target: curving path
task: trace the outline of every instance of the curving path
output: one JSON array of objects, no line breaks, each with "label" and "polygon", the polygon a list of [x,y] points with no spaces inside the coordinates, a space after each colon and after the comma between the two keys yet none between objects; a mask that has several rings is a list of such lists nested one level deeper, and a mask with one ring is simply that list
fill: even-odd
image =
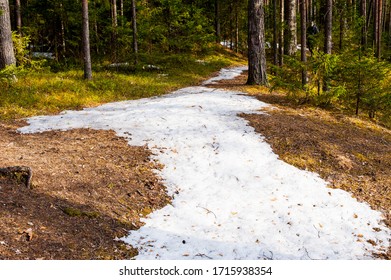
[{"label": "curving path", "polygon": [[[76,128],[111,129],[128,140],[130,145],[147,145],[154,152],[154,158],[166,167],[159,173],[173,198],[172,204],[154,212],[144,219],[146,225],[122,239],[140,250],[137,259],[371,259],[373,252],[378,252],[388,247],[391,231],[380,223],[381,213],[371,210],[367,204],[359,203],[348,192],[326,188],[327,183],[316,174],[300,170],[281,161],[266,142],[237,114],[243,112],[250,113],[259,112],[268,105],[242,93],[199,86],[185,88],[163,97],[113,103],[80,111],[67,111],[57,116],[42,116],[29,119],[29,126],[20,129],[24,134],[56,129],[65,130]],[[243,68],[223,69],[219,76],[207,81],[203,85],[225,78],[232,78],[241,73]]]}]

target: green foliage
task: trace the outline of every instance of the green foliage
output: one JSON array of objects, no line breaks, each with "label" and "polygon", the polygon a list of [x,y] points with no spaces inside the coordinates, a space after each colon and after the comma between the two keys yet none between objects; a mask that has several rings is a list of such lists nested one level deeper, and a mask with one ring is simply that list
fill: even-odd
[{"label": "green foliage", "polygon": [[[339,61],[339,56],[334,54],[327,54],[315,50],[309,62],[308,68],[311,74],[310,79],[308,85],[308,95],[313,98],[316,104],[322,106],[329,106],[333,103],[338,100],[339,96],[344,93],[343,87],[341,87],[332,83],[336,73],[337,68]],[[327,86],[328,90],[322,90]]]},{"label": "green foliage", "polygon": [[150,50],[150,51],[159,49],[165,51],[173,51],[177,52],[190,51],[203,51],[214,38],[213,21],[207,17],[203,8],[197,7],[196,3],[191,3],[181,0],[157,0],[146,5],[146,7],[140,7],[138,15],[139,23],[139,29],[140,41],[142,48]]},{"label": "green foliage", "polygon": [[[18,81],[10,83],[5,80],[0,79],[0,88],[5,89],[0,92],[0,119],[18,118],[41,114],[54,114],[66,109],[80,109],[85,107],[96,106],[103,103],[122,100],[127,100],[162,95],[182,87],[198,84],[202,80],[221,68],[229,65],[245,63],[239,57],[229,56],[220,50],[205,56],[195,56],[187,54],[169,54],[163,56],[159,53],[149,54],[140,54],[140,68],[131,75],[102,67],[94,73],[94,79],[86,82],[82,78],[82,70],[67,70],[54,73],[46,68],[32,72],[18,73]],[[146,65],[158,65],[161,69],[157,71],[150,71]],[[14,73],[9,68],[10,74]]]},{"label": "green foliage", "polygon": [[[14,65],[10,65],[8,66],[7,66],[3,69],[0,70],[0,83],[7,84],[7,87],[11,81],[12,82],[16,80],[16,76],[18,72],[18,68]],[[1,93],[0,95],[1,97]]]},{"label": "green foliage", "polygon": [[29,44],[30,40],[28,36],[24,37],[19,34],[13,31],[12,35],[14,50],[15,56],[17,63],[18,66],[24,66],[31,63],[29,62],[31,61],[28,57],[28,50],[27,48]]},{"label": "green foliage", "polygon": [[357,112],[361,109],[367,111],[370,118],[374,118],[377,111],[387,111],[390,105],[389,100],[391,89],[390,83],[391,65],[386,62],[380,62],[371,55],[365,55],[365,56],[358,52],[349,52],[342,55],[344,63],[340,65],[339,74],[340,72],[339,79],[346,89],[346,93],[343,99],[349,108],[355,108]]},{"label": "green foliage", "polygon": [[[307,67],[309,79],[305,88],[302,87],[301,80],[301,72],[303,65],[300,61],[293,57],[285,57],[285,63],[283,67],[275,67],[271,70],[277,75],[272,78],[272,90],[278,88],[287,90],[289,97],[299,103],[310,102],[318,106],[337,106],[357,114],[364,112],[372,119],[376,118],[386,125],[391,125],[391,63],[383,61],[379,62],[371,52],[363,53],[360,51],[348,51],[341,54],[334,54],[330,55],[315,51],[313,55],[309,60]],[[327,85],[328,90],[324,90],[325,81]]]},{"label": "green foliage", "polygon": [[294,57],[284,56],[284,66],[280,67],[273,65],[270,66],[272,71],[275,75],[271,76],[271,85],[270,91],[278,89],[282,89],[287,90],[288,96],[300,104],[306,97],[305,90],[302,85],[301,78],[301,72],[303,68],[303,64],[298,60]]}]

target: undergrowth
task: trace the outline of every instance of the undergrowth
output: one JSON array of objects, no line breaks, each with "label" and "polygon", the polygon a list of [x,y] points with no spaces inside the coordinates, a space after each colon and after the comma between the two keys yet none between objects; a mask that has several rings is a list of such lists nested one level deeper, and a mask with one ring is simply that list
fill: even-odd
[{"label": "undergrowth", "polygon": [[241,57],[220,49],[205,55],[179,54],[158,54],[140,55],[140,61],[137,67],[127,64],[111,65],[104,62],[94,67],[93,79],[89,81],[84,80],[82,69],[73,69],[61,70],[60,66],[44,67],[30,71],[25,69],[13,70],[11,75],[4,75],[0,80],[0,119],[13,119],[45,114],[55,114],[67,109],[80,109],[86,107],[90,107],[109,102],[136,99],[162,95],[182,87],[195,85],[223,67],[234,65],[244,64],[245,60]]}]

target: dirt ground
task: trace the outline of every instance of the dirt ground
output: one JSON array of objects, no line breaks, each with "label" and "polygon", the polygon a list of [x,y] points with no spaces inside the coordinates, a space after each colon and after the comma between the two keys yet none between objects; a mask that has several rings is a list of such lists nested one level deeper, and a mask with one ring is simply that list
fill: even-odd
[{"label": "dirt ground", "polygon": [[[372,209],[381,211],[384,215],[384,223],[391,228],[391,131],[368,121],[354,117],[350,117],[335,110],[333,111],[316,108],[309,105],[298,105],[291,101],[283,94],[276,92],[269,92],[267,88],[249,86],[245,86],[247,75],[242,75],[236,79],[221,83],[215,86],[243,91],[255,96],[261,101],[273,105],[267,109],[267,114],[247,114],[242,115],[257,132],[261,133],[272,147],[274,151],[282,160],[299,168],[315,172],[328,182],[331,188],[339,188],[349,192],[359,201],[368,203]],[[391,247],[389,253],[377,257],[391,260]]]},{"label": "dirt ground", "polygon": [[16,128],[22,124],[0,123],[0,167],[13,166],[28,166],[33,170],[32,187],[28,188],[20,181],[0,175],[0,259],[129,259],[137,253],[134,249],[115,239],[125,236],[129,230],[141,227],[140,218],[154,210],[166,205],[169,201],[164,187],[152,170],[160,168],[159,164],[149,161],[150,152],[144,147],[130,147],[124,139],[118,137],[111,131],[75,130],[64,132],[56,131],[30,135],[22,135],[15,132]]}]

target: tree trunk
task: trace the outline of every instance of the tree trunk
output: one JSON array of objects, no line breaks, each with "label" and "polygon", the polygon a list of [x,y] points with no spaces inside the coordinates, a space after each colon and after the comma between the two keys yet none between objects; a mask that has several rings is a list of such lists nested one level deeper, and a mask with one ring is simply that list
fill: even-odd
[{"label": "tree trunk", "polygon": [[[324,53],[329,54],[331,54],[332,48],[332,5],[333,1],[331,0],[326,0],[325,13],[326,11],[325,18],[325,34],[324,49]],[[329,92],[329,77],[325,76],[324,78],[323,85],[323,91],[327,92],[328,90]]]},{"label": "tree trunk", "polygon": [[21,34],[22,32],[21,27],[22,29],[22,25],[21,8],[21,4],[20,0],[16,0],[15,3],[16,20],[16,25],[18,33]]},{"label": "tree trunk", "polygon": [[236,3],[235,8],[235,52],[238,53],[239,51],[239,14],[239,10],[238,3]]},{"label": "tree trunk", "polygon": [[284,37],[285,42],[284,43],[285,54],[288,55],[292,55],[296,53],[297,49],[297,34],[296,13],[296,0],[285,0],[285,8],[284,6],[285,14],[285,19],[286,27]]},{"label": "tree trunk", "polygon": [[280,0],[280,17],[279,21],[280,29],[279,27],[280,32],[279,37],[279,66],[283,66],[284,62],[284,30],[283,26],[284,22],[284,0]]},{"label": "tree trunk", "polygon": [[306,51],[307,46],[306,45],[306,21],[307,23],[306,16],[306,0],[301,0],[300,3],[301,24],[301,60],[304,65],[303,64],[302,77],[302,84],[304,87],[307,83],[307,73],[306,64],[307,60]]},{"label": "tree trunk", "polygon": [[60,36],[61,40],[61,54],[62,58],[65,58],[66,54],[66,45],[65,30],[66,30],[64,21],[65,15],[65,11],[62,3],[60,3],[61,19],[60,17],[61,32]]},{"label": "tree trunk", "polygon": [[339,51],[342,52],[344,45],[343,47],[344,36],[347,18],[346,20],[346,7],[347,9],[346,3],[342,3],[339,10],[339,47]]},{"label": "tree trunk", "polygon": [[8,0],[0,0],[0,69],[2,69],[9,65],[17,64],[16,62],[13,45],[12,36],[10,17],[9,3]]},{"label": "tree trunk", "polygon": [[277,42],[278,38],[277,29],[277,0],[273,0],[273,64],[276,65],[278,64],[278,51],[277,47],[278,43]]},{"label": "tree trunk", "polygon": [[266,64],[265,42],[264,17],[264,11],[263,0],[249,0],[248,11],[248,29],[248,59],[249,67],[247,84],[267,85]]},{"label": "tree trunk", "polygon": [[120,0],[120,10],[121,22],[121,26],[123,26],[124,20],[123,21],[124,13],[124,4],[123,0]]},{"label": "tree trunk", "polygon": [[220,43],[221,39],[221,33],[220,16],[220,0],[215,0],[215,27],[216,43]]},{"label": "tree trunk", "polygon": [[117,9],[117,5],[116,0],[111,0],[111,8],[112,26],[112,52],[114,61],[117,62],[117,32],[118,22]]},{"label": "tree trunk", "polygon": [[327,54],[331,54],[332,46],[332,2],[334,1],[330,0],[326,0],[326,7],[325,12],[326,10],[325,19],[325,33],[324,52]]},{"label": "tree trunk", "polygon": [[361,3],[360,10],[360,14],[362,21],[362,27],[361,31],[362,33],[361,38],[361,42],[362,48],[364,51],[367,45],[367,33],[366,16],[367,6],[367,2],[366,0],[362,0]]},{"label": "tree trunk", "polygon": [[83,44],[84,68],[84,78],[88,80],[92,79],[92,71],[91,62],[90,49],[89,34],[89,30],[88,9],[88,0],[82,0],[82,30],[83,36],[82,34]]},{"label": "tree trunk", "polygon": [[136,4],[136,0],[132,0],[131,4],[132,6],[132,17],[133,35],[133,49],[135,57],[135,58],[134,62],[136,66],[138,63],[138,47],[137,28],[137,19]]},{"label": "tree trunk", "polygon": [[380,62],[381,54],[381,46],[382,28],[383,9],[383,5],[382,0],[376,0],[378,1],[377,6],[377,25],[376,42],[377,40],[376,49],[376,56]]}]

